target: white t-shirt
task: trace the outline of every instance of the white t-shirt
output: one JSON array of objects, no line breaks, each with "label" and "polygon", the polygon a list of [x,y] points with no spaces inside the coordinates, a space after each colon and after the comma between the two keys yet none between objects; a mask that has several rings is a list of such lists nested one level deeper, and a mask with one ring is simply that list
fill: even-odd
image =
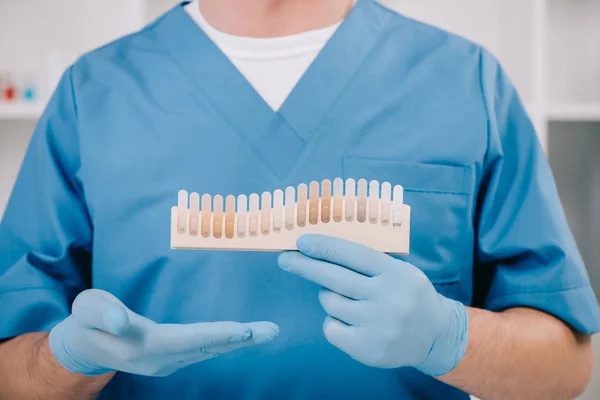
[{"label": "white t-shirt", "polygon": [[204,19],[201,13],[198,0],[194,0],[184,7],[189,15],[231,61],[271,108],[275,111],[279,109],[307,69],[340,25],[341,21],[334,25],[325,28],[288,36],[271,38],[254,38],[235,36],[217,30]]}]

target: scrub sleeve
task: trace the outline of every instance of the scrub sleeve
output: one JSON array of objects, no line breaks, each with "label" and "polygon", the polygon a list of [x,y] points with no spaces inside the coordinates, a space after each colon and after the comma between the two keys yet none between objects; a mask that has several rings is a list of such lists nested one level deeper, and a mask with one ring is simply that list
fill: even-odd
[{"label": "scrub sleeve", "polygon": [[70,314],[70,305],[77,294],[90,286],[90,278],[92,229],[81,186],[76,177],[80,165],[77,132],[77,110],[73,93],[72,74],[70,69],[63,76],[48,106],[36,127],[0,227],[0,340],[35,331],[47,331]]},{"label": "scrub sleeve", "polygon": [[568,225],[547,159],[539,143],[533,126],[513,86],[495,58],[483,50],[481,61],[482,89],[489,118],[488,152],[485,158],[476,223],[478,244],[477,253],[476,289],[483,284],[489,287],[482,305],[488,310],[499,311],[513,307],[526,307],[540,310],[555,316],[583,334],[592,334],[600,331],[600,314],[597,300],[591,287],[586,269]]}]

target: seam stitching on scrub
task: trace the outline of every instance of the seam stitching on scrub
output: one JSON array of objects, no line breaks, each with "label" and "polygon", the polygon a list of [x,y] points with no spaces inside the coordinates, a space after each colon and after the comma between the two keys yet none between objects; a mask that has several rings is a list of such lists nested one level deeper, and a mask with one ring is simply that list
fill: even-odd
[{"label": "seam stitching on scrub", "polygon": [[464,170],[468,170],[472,168],[474,164],[448,164],[429,162],[405,161],[401,160],[384,158],[373,157],[358,155],[349,154],[343,158],[349,160],[358,160],[371,161],[378,162],[383,164],[385,163],[406,165],[417,166],[423,166],[435,168],[439,167],[444,168],[455,168]]},{"label": "seam stitching on scrub", "polygon": [[[487,163],[490,152],[491,142],[491,134],[492,130],[491,126],[490,111],[487,101],[486,92],[484,82],[484,49],[482,46],[478,46],[479,50],[479,80],[480,92],[482,97],[482,101],[486,116],[487,131],[486,134],[486,150],[483,159],[483,163],[482,167],[485,174],[485,167]],[[477,182],[477,186],[479,187],[479,182]]]},{"label": "seam stitching on scrub", "polygon": [[442,278],[436,279],[435,276],[430,276],[432,277],[428,277],[428,278],[432,284],[439,286],[450,286],[455,285],[461,282],[461,278],[459,277],[454,277]]},{"label": "seam stitching on scrub", "polygon": [[490,297],[488,301],[506,298],[515,296],[524,295],[546,294],[550,293],[554,293],[556,294],[571,291],[588,288],[592,287],[588,284],[578,284],[580,285],[569,286],[558,289],[549,289],[538,291],[533,290],[531,291],[526,291],[509,293],[497,296]]},{"label": "seam stitching on scrub", "polygon": [[466,192],[459,192],[443,191],[439,191],[425,190],[415,189],[405,188],[405,192],[413,192],[431,194],[451,195],[454,196],[469,196],[470,193]]}]

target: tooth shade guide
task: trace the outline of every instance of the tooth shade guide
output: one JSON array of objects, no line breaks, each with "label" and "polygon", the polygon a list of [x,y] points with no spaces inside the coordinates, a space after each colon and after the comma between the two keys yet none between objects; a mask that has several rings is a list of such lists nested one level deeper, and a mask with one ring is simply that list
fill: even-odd
[{"label": "tooth shade guide", "polygon": [[[360,180],[359,189],[354,181],[337,179],[333,181],[312,182],[310,191],[308,185],[299,185],[297,202],[293,186],[283,191],[266,192],[261,195],[252,194],[249,199],[242,195],[235,197],[230,195],[224,200],[222,195],[216,195],[213,200],[210,195],[199,196],[194,192],[187,198],[178,195],[178,204],[172,209],[171,246],[175,249],[198,249],[264,251],[277,251],[296,250],[296,239],[305,234],[320,234],[334,236],[354,241],[390,254],[407,254],[409,249],[410,207],[403,204],[403,190],[401,186],[392,187],[390,183]],[[359,222],[356,218],[358,210],[357,188],[361,199],[365,201],[366,222]],[[301,227],[295,221],[304,209],[305,226]],[[184,224],[185,232],[179,233],[180,216],[183,212],[185,217]],[[313,211],[313,219],[309,221],[309,203]],[[203,233],[204,221],[208,221],[208,231]],[[337,205],[341,212],[336,214],[336,200],[342,200]],[[314,208],[317,209],[317,220],[314,225]],[[194,234],[194,223],[201,228]],[[195,210],[199,216],[195,223]],[[304,201],[306,209],[299,206]],[[189,208],[184,207],[189,199]],[[373,224],[373,215],[378,219]],[[207,213],[209,218],[202,218]]]}]

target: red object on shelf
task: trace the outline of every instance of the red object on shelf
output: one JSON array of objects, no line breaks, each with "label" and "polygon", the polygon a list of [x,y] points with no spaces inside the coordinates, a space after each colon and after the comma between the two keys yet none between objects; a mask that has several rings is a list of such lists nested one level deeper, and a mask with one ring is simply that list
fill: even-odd
[{"label": "red object on shelf", "polygon": [[16,98],[16,92],[15,88],[11,86],[7,86],[4,90],[4,92],[3,96],[5,101],[14,101]]}]

